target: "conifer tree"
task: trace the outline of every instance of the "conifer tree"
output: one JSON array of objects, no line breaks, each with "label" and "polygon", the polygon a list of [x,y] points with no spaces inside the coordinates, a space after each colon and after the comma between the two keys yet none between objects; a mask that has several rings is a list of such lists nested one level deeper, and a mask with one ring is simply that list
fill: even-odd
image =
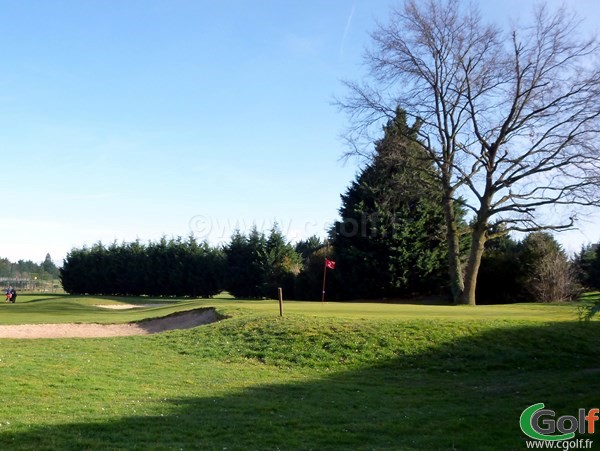
[{"label": "conifer tree", "polygon": [[331,235],[337,261],[335,277],[344,281],[338,285],[341,297],[348,298],[366,297],[377,298],[419,293],[439,292],[443,287],[446,253],[444,245],[444,219],[441,204],[441,190],[437,183],[433,166],[423,157],[421,148],[416,144],[419,123],[408,126],[405,113],[398,108],[395,118],[385,125],[383,138],[375,143],[375,153],[371,161],[361,172],[342,197],[341,220],[335,223]]}]

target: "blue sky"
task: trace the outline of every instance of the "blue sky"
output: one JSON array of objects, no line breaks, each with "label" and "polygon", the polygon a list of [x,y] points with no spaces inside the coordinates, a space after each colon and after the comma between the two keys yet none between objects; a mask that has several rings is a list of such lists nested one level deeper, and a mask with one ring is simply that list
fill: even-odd
[{"label": "blue sky", "polygon": [[[248,229],[253,223],[267,231],[276,220],[291,241],[315,234],[323,236],[328,225],[336,219],[341,194],[355,175],[359,162],[339,160],[346,149],[340,137],[347,120],[332,104],[333,97],[345,94],[340,79],[358,79],[362,74],[361,57],[377,18],[385,20],[390,2],[381,0],[53,0],[0,0],[0,161],[4,170],[3,213],[0,217],[0,257],[41,261],[48,251],[58,264],[70,249],[103,241],[155,240],[163,236],[186,236],[191,232],[214,243],[227,240],[234,228]],[[487,17],[512,17],[530,1],[480,2]],[[574,250],[583,242],[600,240],[600,232],[590,220],[584,230],[558,238]],[[570,0],[593,31],[600,21],[596,0]]]}]

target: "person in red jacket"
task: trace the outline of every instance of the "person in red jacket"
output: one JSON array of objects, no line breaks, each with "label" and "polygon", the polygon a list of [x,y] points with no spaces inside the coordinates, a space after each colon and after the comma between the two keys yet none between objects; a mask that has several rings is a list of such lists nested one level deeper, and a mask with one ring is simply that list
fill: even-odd
[{"label": "person in red jacket", "polygon": [[9,293],[10,297],[9,302],[14,303],[16,302],[17,294],[16,290],[11,286],[9,286]]}]

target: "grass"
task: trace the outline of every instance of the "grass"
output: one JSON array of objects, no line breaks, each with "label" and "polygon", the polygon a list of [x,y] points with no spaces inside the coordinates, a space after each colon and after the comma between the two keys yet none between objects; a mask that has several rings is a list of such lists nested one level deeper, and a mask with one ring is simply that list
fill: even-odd
[{"label": "grass", "polygon": [[[279,318],[277,302],[236,301],[229,299],[167,302],[142,298],[23,297],[21,304],[0,306],[0,323],[9,324],[19,322],[122,322],[211,304],[230,319],[207,326],[155,335],[104,339],[0,340],[0,372],[2,379],[0,414],[0,448],[13,450],[150,449],[359,449],[448,450],[523,449],[525,439],[518,426],[519,415],[527,406],[541,401],[560,415],[575,415],[579,408],[598,407],[600,322],[580,323],[573,305],[528,305],[465,307],[285,302],[285,317]],[[106,311],[93,306],[114,302],[157,304],[134,311]]]},{"label": "grass", "polygon": [[[110,323],[125,323],[146,318],[159,317],[178,311],[188,310],[198,307],[198,303],[193,301],[166,299],[115,297],[82,296],[78,297],[65,295],[19,295],[15,304],[0,303],[0,324],[89,323],[105,324]],[[127,310],[112,310],[100,307],[100,305],[123,304],[123,303],[143,305],[145,307]]]}]

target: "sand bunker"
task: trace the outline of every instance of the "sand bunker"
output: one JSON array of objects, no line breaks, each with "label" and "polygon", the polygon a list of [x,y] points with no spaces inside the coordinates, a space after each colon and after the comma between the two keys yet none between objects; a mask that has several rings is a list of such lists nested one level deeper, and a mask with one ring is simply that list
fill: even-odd
[{"label": "sand bunker", "polygon": [[187,329],[215,322],[220,319],[213,307],[182,312],[178,312],[164,317],[144,320],[138,322],[123,324],[34,324],[12,325],[0,325],[0,338],[72,338],[76,337],[85,338],[111,337],[149,334],[178,329]]}]

